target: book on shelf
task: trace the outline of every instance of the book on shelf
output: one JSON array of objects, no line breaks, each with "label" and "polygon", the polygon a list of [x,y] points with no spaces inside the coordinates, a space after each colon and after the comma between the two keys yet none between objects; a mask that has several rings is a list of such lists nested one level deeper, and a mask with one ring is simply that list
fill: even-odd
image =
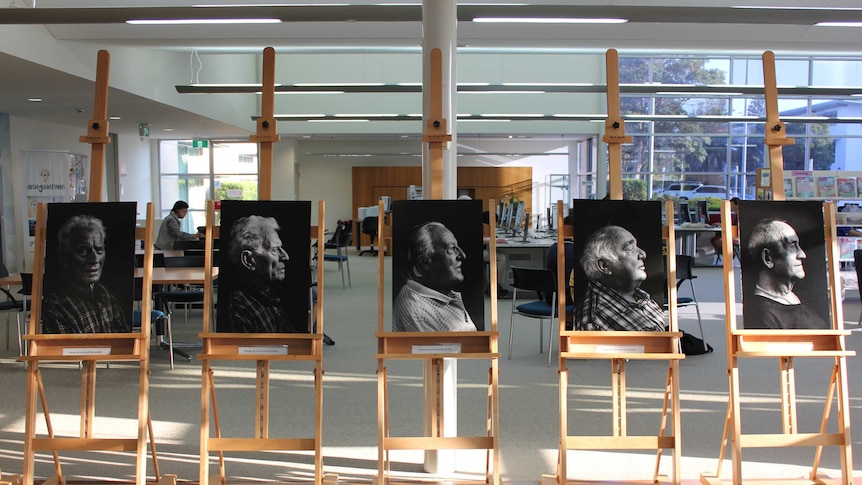
[{"label": "book on shelf", "polygon": [[817,197],[825,198],[834,197],[837,195],[836,182],[836,177],[832,175],[825,175],[823,176],[818,176],[816,180],[817,180]]},{"label": "book on shelf", "polygon": [[784,189],[785,197],[788,198],[795,197],[796,193],[794,183],[794,179],[791,177],[784,177]]},{"label": "book on shelf", "polygon": [[816,195],[815,187],[814,182],[814,177],[811,175],[798,175],[794,177],[796,180],[795,186],[796,190],[796,197],[802,198],[809,197],[815,197]]},{"label": "book on shelf", "polygon": [[856,198],[857,196],[856,177],[837,177],[837,196],[840,198]]},{"label": "book on shelf", "polygon": [[852,260],[854,250],[857,249],[858,239],[854,237],[838,237],[838,243],[839,249],[840,259],[847,259]]}]

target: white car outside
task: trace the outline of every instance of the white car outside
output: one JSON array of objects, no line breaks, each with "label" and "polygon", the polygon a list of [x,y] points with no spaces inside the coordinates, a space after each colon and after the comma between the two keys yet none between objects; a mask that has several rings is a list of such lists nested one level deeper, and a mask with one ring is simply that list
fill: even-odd
[{"label": "white car outside", "polygon": [[687,200],[699,197],[715,197],[723,199],[730,197],[732,198],[733,194],[729,195],[726,186],[710,185],[702,185],[689,190],[678,190],[674,191],[670,190],[664,191],[662,195],[673,196],[681,200]]}]

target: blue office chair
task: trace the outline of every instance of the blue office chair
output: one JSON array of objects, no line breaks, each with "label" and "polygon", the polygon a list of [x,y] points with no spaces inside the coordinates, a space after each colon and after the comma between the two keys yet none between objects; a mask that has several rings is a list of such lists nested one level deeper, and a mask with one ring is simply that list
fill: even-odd
[{"label": "blue office chair", "polygon": [[[173,357],[175,353],[184,357],[187,361],[191,361],[191,355],[175,347],[172,337],[173,305],[182,304],[185,308],[185,318],[184,323],[188,321],[188,310],[191,305],[204,302],[204,289],[198,286],[190,285],[184,285],[158,292],[154,296],[156,307],[167,315],[165,332],[168,338],[167,347],[171,356],[171,365],[173,369]],[[204,256],[176,256],[164,258],[165,267],[204,267]],[[163,340],[160,345],[165,346]],[[197,347],[199,345],[189,345]]]},{"label": "blue office chair", "polygon": [[[150,321],[154,331],[153,333],[159,338],[160,345],[165,334],[165,330],[168,325],[167,316],[164,311],[157,309],[153,306],[150,312]],[[132,327],[134,331],[140,331],[142,326],[143,314],[141,310],[137,308],[133,310],[132,321]],[[134,301],[138,302],[142,300],[143,278],[137,277],[134,281]],[[171,352],[171,367],[173,370],[173,355]],[[169,350],[172,347],[171,342],[169,342]]]},{"label": "blue office chair", "polygon": [[[550,367],[553,350],[554,334],[554,322],[558,315],[557,308],[557,283],[554,271],[547,269],[542,269],[511,267],[513,275],[513,288],[512,311],[510,321],[508,359],[511,360],[513,340],[515,316],[518,315],[539,320],[539,351],[543,353],[543,328],[544,320],[551,320],[549,327],[549,341],[548,366]],[[522,299],[525,294],[538,294],[537,300],[518,304],[519,292]],[[565,310],[567,315],[574,312],[574,305],[566,305]],[[546,299],[547,294],[551,296],[550,300]]]}]

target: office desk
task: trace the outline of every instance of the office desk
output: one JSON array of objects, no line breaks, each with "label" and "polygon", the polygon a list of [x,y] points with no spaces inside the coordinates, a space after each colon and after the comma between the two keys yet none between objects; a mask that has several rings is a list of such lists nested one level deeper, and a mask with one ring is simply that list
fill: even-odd
[{"label": "office desk", "polygon": [[715,256],[716,252],[715,248],[711,242],[712,237],[721,234],[721,227],[699,226],[675,226],[676,239],[680,242],[679,254],[693,256],[695,265],[700,266],[713,266],[717,264]]},{"label": "office desk", "polygon": [[[166,285],[181,284],[187,284],[204,285],[206,281],[205,272],[204,268],[194,267],[156,267],[152,269],[152,284]],[[188,353],[180,349],[183,348],[196,348],[201,347],[201,344],[195,343],[186,343],[173,341],[173,347],[174,353],[183,356],[188,361],[192,361],[192,356]],[[135,277],[143,277],[143,268],[135,268]],[[169,343],[160,338],[159,344],[160,348],[167,349]],[[213,268],[212,279],[218,278],[218,268]]]},{"label": "office desk", "polygon": [[506,290],[512,291],[513,276],[510,268],[513,266],[529,268],[544,268],[545,262],[545,255],[548,248],[556,242],[556,238],[529,238],[524,242],[522,237],[508,238],[498,238],[496,246],[498,256],[505,256],[505,259],[498,260],[498,264],[497,271],[505,275],[504,281],[507,282]]},{"label": "office desk", "polygon": [[14,273],[0,278],[0,284],[8,287],[13,286],[22,286],[22,278],[20,273]]}]

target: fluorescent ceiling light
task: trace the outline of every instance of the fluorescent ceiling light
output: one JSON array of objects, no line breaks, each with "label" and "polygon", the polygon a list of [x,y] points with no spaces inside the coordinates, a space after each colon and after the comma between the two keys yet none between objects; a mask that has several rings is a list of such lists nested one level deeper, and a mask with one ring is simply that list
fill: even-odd
[{"label": "fluorescent ceiling light", "polygon": [[[303,94],[301,95],[310,94],[345,94],[345,91],[275,91],[275,95],[296,95]],[[260,95],[262,94],[261,90],[254,93]]]},{"label": "fluorescent ceiling light", "polygon": [[322,123],[327,122],[333,123],[342,122],[368,122],[368,119],[312,119],[307,122],[318,122]]},{"label": "fluorescent ceiling light", "polygon": [[596,86],[592,83],[580,83],[558,82],[535,82],[531,83],[525,82],[504,82],[500,85],[518,87],[523,86],[530,86],[541,87],[545,86],[566,87],[583,87]]},{"label": "fluorescent ceiling light", "polygon": [[828,21],[826,22],[819,22],[814,24],[814,26],[827,27],[862,27],[862,22],[855,22],[833,21]]},{"label": "fluorescent ceiling light", "polygon": [[481,119],[471,118],[467,118],[465,119],[460,119],[456,120],[460,123],[463,122],[508,122],[512,120],[507,119]]},{"label": "fluorescent ceiling light", "polygon": [[274,117],[281,118],[322,118],[326,116],[325,114],[278,114]]},{"label": "fluorescent ceiling light", "polygon": [[32,102],[42,102],[42,98],[36,97],[32,97],[27,99],[29,100],[27,101]]},{"label": "fluorescent ceiling light", "polygon": [[659,95],[689,96],[740,96],[744,93],[738,92],[695,92],[673,91],[658,91],[654,94]]},{"label": "fluorescent ceiling light", "polygon": [[394,117],[399,116],[398,114],[380,113],[362,113],[352,114],[354,113],[338,114],[339,113],[332,115],[335,117],[367,117],[371,118],[384,117]]},{"label": "fluorescent ceiling light", "polygon": [[122,118],[119,116],[109,116],[109,120],[119,120]]},{"label": "fluorescent ceiling light", "polygon": [[127,24],[136,25],[186,25],[209,24],[273,24],[283,22],[279,19],[275,18],[214,18],[212,19],[133,19],[125,21]]},{"label": "fluorescent ceiling light", "polygon": [[303,87],[330,87],[353,86],[383,86],[386,84],[381,82],[370,83],[352,83],[349,82],[345,83],[296,83],[292,86]]},{"label": "fluorescent ceiling light", "polygon": [[465,91],[457,93],[459,94],[545,94],[547,91],[539,90],[527,90],[505,91],[484,90],[482,91]]},{"label": "fluorescent ceiling light", "polygon": [[544,18],[538,17],[534,18],[498,17],[476,17],[471,21],[482,23],[556,23],[579,24],[616,24],[627,23],[629,19],[617,18]]},{"label": "fluorescent ceiling light", "polygon": [[544,116],[543,114],[505,114],[490,113],[486,114],[481,114],[478,116],[487,117],[497,117],[502,118],[506,117],[513,118],[540,118]]}]

